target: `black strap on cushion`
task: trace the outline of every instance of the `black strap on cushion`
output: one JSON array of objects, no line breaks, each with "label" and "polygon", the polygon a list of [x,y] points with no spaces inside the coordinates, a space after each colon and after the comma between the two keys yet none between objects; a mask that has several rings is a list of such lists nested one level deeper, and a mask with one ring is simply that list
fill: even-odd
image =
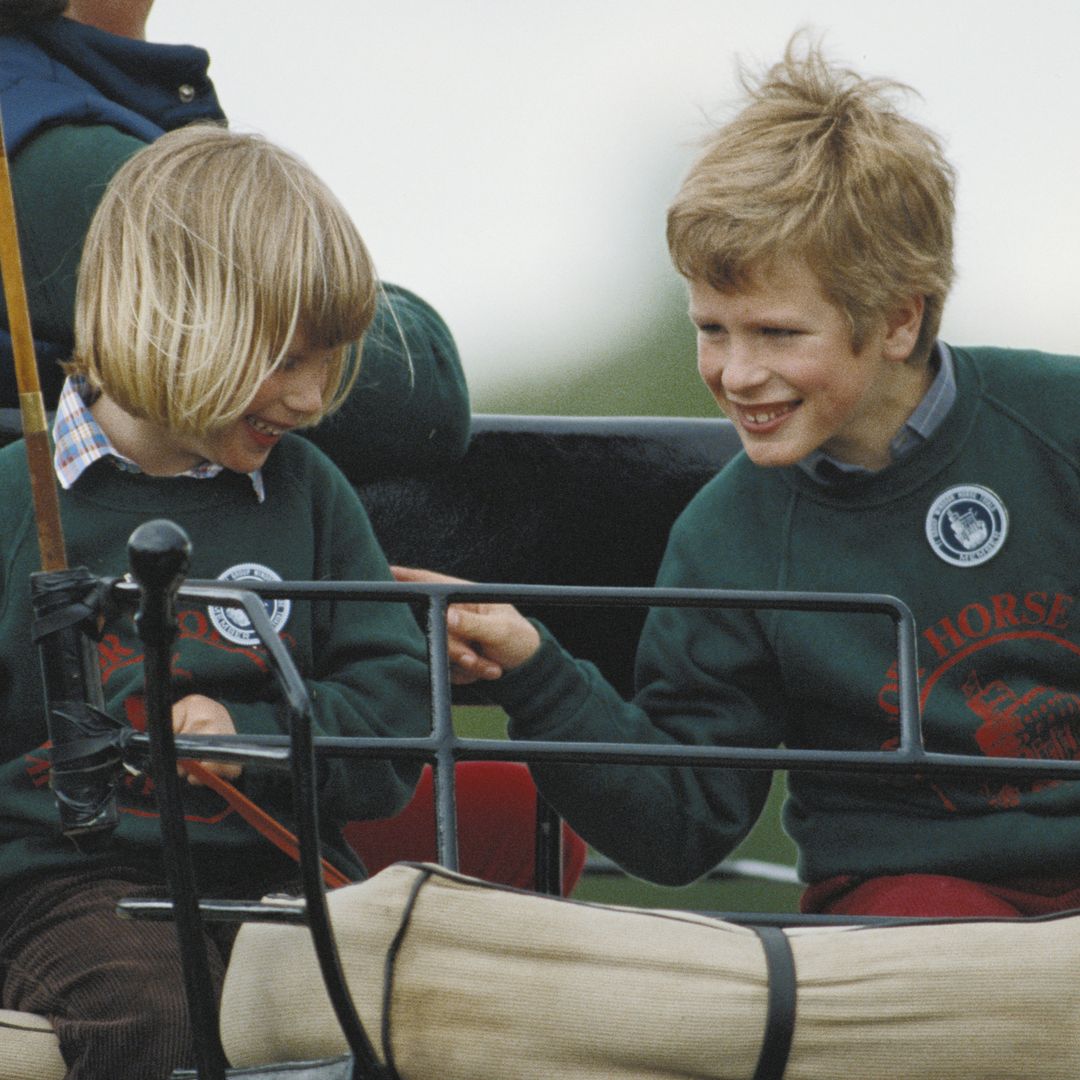
[{"label": "black strap on cushion", "polygon": [[405,905],[399,927],[389,948],[384,966],[383,1004],[381,1037],[387,1077],[393,1080],[399,1080],[392,1044],[391,1031],[391,1014],[396,962],[410,925],[417,900],[421,890],[431,877],[433,870],[424,867],[418,875],[411,889]]},{"label": "black strap on cushion", "polygon": [[754,926],[753,930],[759,937],[764,949],[768,982],[767,1014],[762,1046],[753,1080],[782,1080],[787,1064],[795,1028],[797,983],[793,954],[786,934],[779,928],[767,926]]},{"label": "black strap on cushion", "polygon": [[[758,935],[765,953],[767,980],[767,1013],[762,1046],[753,1080],[782,1080],[787,1065],[795,1027],[797,984],[793,955],[787,937],[781,929],[768,926],[754,926],[753,930]],[[410,891],[397,932],[388,950],[384,970],[382,1040],[387,1076],[398,1078],[392,1047],[391,1030],[391,1010],[396,960],[408,931],[419,894],[434,872],[426,867],[418,876]]]}]

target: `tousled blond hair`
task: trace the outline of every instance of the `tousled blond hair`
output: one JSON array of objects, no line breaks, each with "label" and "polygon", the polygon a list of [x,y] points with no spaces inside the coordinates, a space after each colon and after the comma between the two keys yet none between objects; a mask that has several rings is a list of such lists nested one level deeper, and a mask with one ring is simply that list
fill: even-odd
[{"label": "tousled blond hair", "polygon": [[196,124],[164,135],[125,163],[109,184],[92,221],[84,247],[77,286],[74,353],[69,369],[104,391],[127,412],[182,434],[200,435],[240,418],[267,376],[285,359],[291,339],[299,329],[312,347],[335,349],[321,415],[341,405],[357,375],[361,340],[375,313],[377,282],[369,254],[349,216],[327,187],[298,159],[259,136],[234,133],[218,125]]},{"label": "tousled blond hair", "polygon": [[954,173],[935,134],[897,112],[892,98],[909,88],[890,80],[868,79],[825,60],[820,46],[800,33],[791,38],[782,60],[757,80],[742,72],[748,102],[735,118],[711,134],[668,211],[667,238],[674,265],[687,280],[702,281],[725,293],[746,287],[756,276],[792,258],[803,259],[816,274],[828,298],[847,313],[855,347],[860,348],[872,323],[917,294],[925,301],[922,328],[911,360],[922,363],[929,356],[953,275]]}]

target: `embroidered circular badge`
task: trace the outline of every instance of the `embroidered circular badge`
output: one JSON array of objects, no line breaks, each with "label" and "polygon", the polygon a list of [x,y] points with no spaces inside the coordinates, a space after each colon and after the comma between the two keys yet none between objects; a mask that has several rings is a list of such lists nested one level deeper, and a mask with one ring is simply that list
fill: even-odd
[{"label": "embroidered circular badge", "polygon": [[925,523],[927,539],[938,556],[952,565],[966,567],[982,564],[994,556],[1004,543],[1008,529],[1008,514],[1000,498],[988,488],[976,485],[957,485],[941,493],[931,505]]},{"label": "embroidered circular badge", "polygon": [[[209,606],[208,615],[214,626],[223,637],[236,644],[247,646],[259,645],[258,637],[246,613],[240,608]],[[277,582],[283,580],[273,570],[256,563],[244,563],[231,567],[220,574],[218,580],[234,584],[241,584],[245,582]],[[263,601],[274,632],[279,632],[287,621],[291,612],[291,599],[275,599]]]}]

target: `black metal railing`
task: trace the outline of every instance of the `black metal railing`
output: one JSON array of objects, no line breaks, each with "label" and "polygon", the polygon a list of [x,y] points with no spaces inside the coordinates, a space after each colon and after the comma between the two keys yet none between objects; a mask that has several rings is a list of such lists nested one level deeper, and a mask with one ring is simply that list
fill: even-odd
[{"label": "black metal railing", "polygon": [[[139,607],[147,657],[148,734],[135,737],[135,744],[156,746],[155,777],[166,795],[161,808],[167,859],[180,867],[170,878],[174,902],[122,902],[124,913],[145,918],[175,918],[193,970],[205,965],[200,920],[259,920],[304,923],[310,928],[329,996],[351,1050],[350,1062],[326,1062],[325,1077],[371,1080],[385,1075],[349,997],[326,910],[314,782],[315,762],[322,756],[411,759],[431,764],[434,774],[438,859],[450,870],[458,867],[454,766],[461,760],[632,764],[666,763],[683,766],[944,775],[999,774],[1050,779],[1080,779],[1080,761],[998,758],[927,751],[922,736],[914,620],[905,603],[887,595],[715,590],[516,585],[319,582],[260,583],[244,589],[146,571],[146,561],[132,560],[137,583],[118,583],[114,590],[120,603]],[[625,606],[721,608],[878,614],[893,623],[898,675],[899,745],[890,751],[825,750],[480,739],[460,737],[454,732],[445,611],[455,601]],[[358,600],[421,605],[424,610],[430,662],[431,733],[426,737],[314,738],[311,729],[310,703],[303,682],[266,616],[262,601],[281,597],[303,600]],[[294,907],[197,899],[185,845],[175,765],[176,756],[262,765],[291,771],[300,845],[304,903]],[[176,599],[243,608],[262,641],[282,691],[291,725],[289,736],[172,736],[168,705],[168,657],[171,644],[170,613]],[[213,1015],[201,1007],[193,1013],[200,1055],[198,1079],[219,1080],[228,1075]],[[198,992],[203,976],[196,969],[189,979],[190,993]],[[281,1073],[245,1071],[236,1075],[273,1077]],[[164,536],[153,540],[164,551]]]}]

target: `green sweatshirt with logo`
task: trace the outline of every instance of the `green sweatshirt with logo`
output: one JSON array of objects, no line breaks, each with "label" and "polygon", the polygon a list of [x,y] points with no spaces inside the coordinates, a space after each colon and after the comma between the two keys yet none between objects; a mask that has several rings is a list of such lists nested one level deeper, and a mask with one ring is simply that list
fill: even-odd
[{"label": "green sweatshirt with logo", "polygon": [[[872,592],[899,596],[915,613],[926,747],[935,751],[1069,760],[1080,755],[1080,533],[1080,359],[1029,352],[975,348],[955,350],[959,398],[928,443],[881,472],[824,487],[796,467],[762,470],[741,453],[700,492],[674,526],[657,584],[672,587]],[[514,738],[867,750],[893,749],[899,733],[894,631],[886,615],[657,609],[648,617],[637,657],[638,692],[631,703],[619,698],[591,665],[569,658],[549,635],[532,661],[489,686],[509,714]],[[1075,875],[1080,855],[1080,783],[793,772],[784,824],[798,845],[803,879],[932,872],[992,881],[1022,875]],[[725,857],[750,829],[765,800],[770,776],[762,772],[633,766],[544,765],[533,769],[545,794],[585,838],[636,875],[671,884],[695,879]]]},{"label": "green sweatshirt with logo", "polygon": [[[70,564],[103,576],[121,576],[128,571],[127,541],[137,525],[154,518],[167,517],[185,529],[193,543],[190,577],[208,579],[389,580],[389,571],[360,502],[342,474],[306,439],[287,434],[263,467],[267,499],[259,504],[248,477],[225,471],[213,479],[159,478],[122,472],[107,458],[92,465],[60,499]],[[99,855],[80,855],[60,834],[43,745],[47,738],[38,654],[30,639],[29,578],[39,564],[22,441],[0,450],[0,504],[9,508],[0,520],[0,716],[0,890],[32,876],[118,863],[161,872],[161,842],[153,786],[145,777],[131,777],[119,787],[120,821],[110,848]],[[304,678],[313,701],[316,735],[422,735],[428,731],[426,648],[413,616],[403,603],[266,601],[271,620]],[[225,703],[240,734],[284,734],[279,692],[262,647],[252,643],[249,624],[237,611],[181,601],[172,665],[175,696],[201,693]],[[295,866],[206,788],[185,786],[188,830],[201,889],[240,893],[283,882],[296,873]],[[330,852],[345,850],[335,828],[347,820],[389,816],[408,802],[420,765],[335,758],[320,773],[319,807]],[[143,690],[143,647],[130,616],[110,621],[98,649],[107,708],[116,718],[137,722]],[[247,765],[240,783],[246,794],[287,824],[291,822],[288,772]]]}]

